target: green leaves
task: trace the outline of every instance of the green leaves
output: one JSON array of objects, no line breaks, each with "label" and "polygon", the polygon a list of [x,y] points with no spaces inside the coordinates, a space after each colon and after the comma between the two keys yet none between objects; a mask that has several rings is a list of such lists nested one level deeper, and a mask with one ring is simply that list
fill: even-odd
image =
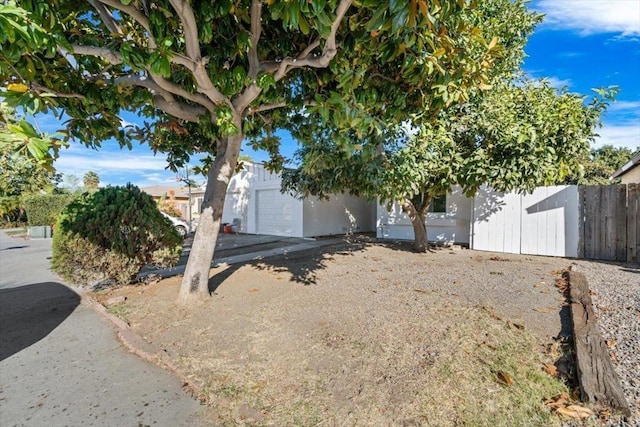
[{"label": "green leaves", "polygon": [[171,75],[171,65],[169,59],[161,53],[157,51],[153,51],[149,59],[150,68],[151,74],[156,74],[166,78],[169,78]]}]

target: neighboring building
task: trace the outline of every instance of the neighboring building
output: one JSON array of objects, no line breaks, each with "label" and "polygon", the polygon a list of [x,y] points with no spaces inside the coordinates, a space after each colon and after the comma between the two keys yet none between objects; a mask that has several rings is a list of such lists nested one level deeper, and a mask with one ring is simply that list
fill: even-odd
[{"label": "neighboring building", "polygon": [[623,184],[640,183],[640,153],[639,153],[624,165],[611,176],[611,179],[620,179],[621,183]]},{"label": "neighboring building", "polygon": [[187,187],[157,186],[143,187],[140,189],[148,194],[157,202],[164,199],[173,202],[174,206],[181,212],[181,218],[185,220],[189,220],[189,204],[191,200],[192,206],[192,219],[197,217],[197,212],[199,212],[195,205],[195,201],[204,194],[204,190],[200,188],[191,188],[191,198],[189,195],[189,190]]},{"label": "neighboring building", "polygon": [[[439,243],[453,243],[466,245],[470,244],[470,227],[473,210],[473,199],[466,198],[459,187],[454,187],[451,193],[444,198],[434,200],[427,215],[426,222],[428,241]],[[377,206],[377,237],[387,239],[414,240],[413,227],[409,218],[402,210],[399,204],[395,203],[389,212],[386,204]]]}]

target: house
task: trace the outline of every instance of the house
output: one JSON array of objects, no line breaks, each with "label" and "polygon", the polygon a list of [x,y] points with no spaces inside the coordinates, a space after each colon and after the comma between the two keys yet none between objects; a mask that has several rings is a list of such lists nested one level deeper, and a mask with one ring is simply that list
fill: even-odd
[{"label": "house", "polygon": [[[234,224],[234,231],[250,234],[261,234],[294,237],[312,237],[360,232],[371,232],[375,230],[375,205],[363,199],[344,194],[331,195],[327,201],[314,197],[298,199],[288,194],[281,194],[281,178],[279,174],[269,172],[263,165],[249,162],[245,162],[241,171],[235,174],[230,181],[224,205],[222,223]],[[194,197],[195,213],[200,211],[204,196],[203,192]]]},{"label": "house", "polygon": [[166,200],[173,204],[181,213],[181,218],[185,220],[189,220],[189,206],[191,202],[192,219],[196,217],[196,212],[198,212],[194,204],[197,197],[202,197],[204,193],[204,190],[200,188],[191,188],[191,194],[189,193],[189,189],[185,187],[165,186],[158,185],[154,186],[144,187],[140,189],[150,195],[157,203],[162,200]]},{"label": "house", "polygon": [[635,156],[612,175],[610,179],[619,179],[622,184],[640,183],[640,152]]},{"label": "house", "polygon": [[[435,199],[432,203],[426,218],[428,240],[437,243],[451,243],[469,245],[470,241],[470,227],[473,210],[473,199],[465,197],[460,187],[453,187],[452,192],[441,198]],[[377,204],[377,229],[376,233],[378,238],[385,239],[414,240],[413,227],[409,218],[402,210],[399,204],[395,203],[388,210],[386,204]]]}]

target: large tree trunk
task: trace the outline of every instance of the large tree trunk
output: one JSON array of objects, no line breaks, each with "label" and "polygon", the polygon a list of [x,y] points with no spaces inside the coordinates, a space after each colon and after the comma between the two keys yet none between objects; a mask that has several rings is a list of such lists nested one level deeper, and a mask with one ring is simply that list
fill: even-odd
[{"label": "large tree trunk", "polygon": [[[210,295],[208,286],[210,266],[213,258],[220,227],[226,193],[230,179],[234,174],[243,137],[240,132],[239,134],[228,137],[218,143],[216,157],[207,175],[207,184],[203,204],[203,208],[184,274],[177,302],[182,305],[190,305],[202,301]],[[242,126],[238,123],[238,130]]]},{"label": "large tree trunk", "polygon": [[428,238],[426,224],[426,211],[429,205],[427,204],[419,209],[418,210],[411,201],[406,201],[402,206],[403,211],[407,214],[412,224],[414,232],[414,250],[418,252],[427,252],[429,247],[428,244]]}]

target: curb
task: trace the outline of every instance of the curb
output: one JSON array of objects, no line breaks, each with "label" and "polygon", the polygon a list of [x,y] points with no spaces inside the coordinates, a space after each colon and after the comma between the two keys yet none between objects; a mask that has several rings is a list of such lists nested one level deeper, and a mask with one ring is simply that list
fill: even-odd
[{"label": "curb", "polygon": [[173,364],[166,352],[153,344],[148,342],[132,329],[128,323],[108,312],[105,306],[93,298],[85,294],[81,294],[81,302],[101,315],[112,323],[116,328],[116,336],[125,348],[131,353],[150,363],[168,371],[179,379],[182,383],[182,388],[194,398],[204,404],[204,402],[201,396],[202,385],[196,383]]}]

